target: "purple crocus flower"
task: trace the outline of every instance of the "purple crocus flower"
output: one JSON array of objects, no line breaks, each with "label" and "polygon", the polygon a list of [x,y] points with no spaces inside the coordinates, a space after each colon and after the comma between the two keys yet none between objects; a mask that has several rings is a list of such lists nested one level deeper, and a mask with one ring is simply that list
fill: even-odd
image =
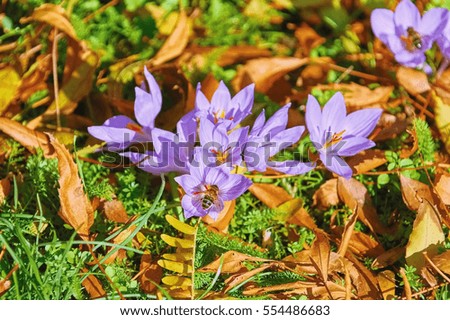
[{"label": "purple crocus flower", "polygon": [[181,204],[184,210],[185,217],[189,218],[194,216],[201,217],[209,215],[215,220],[224,207],[224,201],[229,201],[235,199],[245,192],[252,183],[248,178],[238,174],[231,174],[229,170],[224,166],[214,167],[209,167],[199,161],[199,165],[193,166],[189,165],[190,173],[175,178],[175,180],[184,190],[186,194],[183,196]]},{"label": "purple crocus flower", "polygon": [[232,129],[251,113],[254,97],[254,84],[250,84],[239,92],[232,98],[230,92],[223,82],[221,81],[210,102],[202,92],[200,82],[198,85],[193,116],[198,119],[206,118],[215,124],[218,123],[225,123],[227,128],[228,129]]},{"label": "purple crocus flower", "polygon": [[242,149],[247,139],[248,133],[248,127],[237,128],[228,133],[226,124],[222,122],[215,124],[207,118],[200,119],[199,138],[201,146],[196,148],[196,154],[198,154],[198,160],[203,162],[208,166],[219,166],[223,164],[231,167],[236,165],[240,165],[242,161]]},{"label": "purple crocus flower", "polygon": [[444,28],[441,36],[437,39],[437,43],[442,53],[447,60],[449,60],[450,58],[450,18],[449,18]]},{"label": "purple crocus flower", "polygon": [[141,169],[145,171],[156,175],[158,174],[172,172],[185,173],[189,173],[188,163],[193,160],[194,148],[196,138],[197,122],[193,119],[181,119],[177,124],[177,133],[175,133],[157,128],[152,129],[152,136],[154,151],[146,151],[145,153],[133,152],[131,151],[120,154],[129,158],[131,162],[135,164]]},{"label": "purple crocus flower", "polygon": [[162,98],[160,89],[154,78],[145,67],[144,69],[145,76],[149,89],[149,93],[145,89],[145,81],[141,86],[135,88],[136,97],[134,107],[134,111],[137,123],[131,119],[123,115],[115,116],[105,121],[103,125],[99,126],[92,126],[87,129],[90,134],[98,139],[105,141],[108,149],[112,151],[117,151],[125,149],[132,143],[141,142],[143,143],[152,141],[151,133],[154,128],[154,121],[161,109],[162,103]]},{"label": "purple crocus flower", "polygon": [[376,145],[374,142],[366,138],[374,129],[382,113],[382,109],[374,108],[359,110],[347,115],[345,102],[342,94],[338,91],[325,105],[322,111],[318,101],[310,94],[307,101],[305,118],[307,127],[310,133],[310,139],[319,153],[320,158],[324,165],[331,171],[347,179],[352,176],[352,170],[340,156],[352,156],[364,150],[371,148]]},{"label": "purple crocus flower", "polygon": [[420,13],[416,6],[409,0],[402,0],[396,8],[395,12],[385,9],[376,9],[372,12],[371,19],[372,30],[377,37],[394,53],[396,61],[401,64],[408,67],[416,67],[423,68],[425,72],[430,73],[431,69],[426,63],[425,51],[431,48],[433,43],[441,34],[447,22],[449,13],[445,8],[434,8],[429,10],[421,17]]},{"label": "purple crocus flower", "polygon": [[313,167],[312,163],[303,163],[298,161],[290,160],[279,162],[272,161],[269,159],[282,150],[292,145],[298,141],[305,130],[304,126],[298,126],[286,129],[290,104],[288,104],[273,114],[271,118],[266,121],[264,111],[258,116],[254,123],[244,150],[244,160],[248,170],[255,171],[264,172],[268,167],[284,173],[295,175],[305,173],[311,170]]}]

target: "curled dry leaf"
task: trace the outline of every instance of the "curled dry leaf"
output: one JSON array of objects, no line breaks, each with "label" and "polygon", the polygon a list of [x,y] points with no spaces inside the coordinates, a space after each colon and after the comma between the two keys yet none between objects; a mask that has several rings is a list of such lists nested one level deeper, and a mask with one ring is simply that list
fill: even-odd
[{"label": "curled dry leaf", "polygon": [[262,265],[262,266],[243,273],[231,276],[229,278],[225,280],[225,289],[224,291],[225,293],[229,291],[240,284],[241,284],[249,279],[254,276],[272,267],[272,264],[268,264]]},{"label": "curled dry leaf", "polygon": [[280,221],[287,222],[291,224],[294,224],[314,230],[318,227],[305,208],[303,206],[303,201],[300,199],[292,199],[282,204],[275,208],[275,214],[274,219]]},{"label": "curled dry leaf", "polygon": [[405,252],[405,247],[394,247],[382,253],[377,257],[374,260],[371,266],[374,269],[379,269],[387,267],[393,264],[403,256],[404,256]]},{"label": "curled dry leaf", "polygon": [[356,174],[362,174],[370,171],[386,163],[387,161],[384,151],[376,149],[370,149],[361,152],[347,160],[348,165],[351,167]]},{"label": "curled dry leaf", "polygon": [[125,209],[122,202],[114,199],[115,200],[105,201],[103,204],[103,210],[107,218],[112,221],[120,223],[125,223],[127,222],[129,218]]},{"label": "curled dry leaf", "polygon": [[378,123],[378,125],[381,129],[373,139],[375,142],[380,141],[391,139],[402,133],[406,130],[408,125],[410,122],[410,118],[407,117],[405,113],[400,113],[395,115],[383,113]]},{"label": "curled dry leaf", "polygon": [[292,196],[284,189],[278,186],[272,184],[260,183],[255,183],[250,186],[249,191],[267,206],[272,209],[273,209],[290,200],[292,200]]},{"label": "curled dry leaf", "polygon": [[341,83],[337,84],[318,85],[316,88],[323,90],[333,90],[340,91],[343,93],[347,107],[349,112],[359,109],[371,107],[380,107],[388,101],[394,87],[390,86],[382,86],[378,87],[373,90],[369,89],[368,87],[359,85],[355,83],[345,84],[347,83]]},{"label": "curled dry leaf", "polygon": [[360,220],[374,232],[382,234],[385,233],[390,234],[396,231],[394,227],[386,227],[381,221],[373,205],[367,190],[365,186],[360,182],[352,178],[348,180],[339,176],[338,181],[338,192],[339,196],[346,205],[351,208],[356,208]]},{"label": "curled dry leaf", "polygon": [[18,142],[23,146],[29,151],[34,154],[39,147],[43,150],[46,157],[50,157],[54,155],[54,150],[53,146],[49,143],[49,139],[44,133],[30,129],[17,122],[7,118],[0,117],[0,130]]},{"label": "curled dry leaf", "polygon": [[438,269],[447,274],[450,275],[450,249],[449,251],[445,251],[445,252],[435,256],[432,258],[431,259]]},{"label": "curled dry leaf", "polygon": [[294,34],[299,43],[299,47],[298,49],[300,56],[305,57],[309,57],[311,50],[320,45],[324,43],[326,39],[318,34],[315,30],[305,23],[303,23],[296,29]]},{"label": "curled dry leaf", "polygon": [[271,260],[269,260],[251,256],[235,251],[227,251],[222,258],[219,258],[207,265],[196,271],[199,272],[216,272],[220,266],[222,259],[223,259],[223,262],[221,270],[222,273],[231,273],[231,274],[249,270],[244,265],[245,262],[267,262]]},{"label": "curled dry leaf", "polygon": [[2,204],[6,197],[9,195],[10,191],[10,182],[8,178],[5,178],[0,180],[0,204]]},{"label": "curled dry leaf", "polygon": [[328,278],[328,274],[330,259],[330,255],[331,249],[329,241],[326,234],[322,231],[316,230],[315,234],[316,238],[313,243],[311,247],[310,254],[309,258],[315,268],[323,281],[326,282]]},{"label": "curled dry leaf", "polygon": [[274,83],[279,79],[288,73],[305,65],[309,62],[309,58],[300,59],[291,57],[272,57],[270,58],[262,58],[250,60],[241,68],[238,71],[236,78],[232,81],[233,87],[236,92],[245,86],[251,83],[255,83],[255,90],[264,93],[268,92]]},{"label": "curled dry leaf", "polygon": [[319,188],[313,195],[313,205],[319,209],[324,210],[334,205],[338,205],[340,201],[337,190],[337,178],[332,179],[328,180],[323,184]]},{"label": "curled dry leaf", "polygon": [[140,285],[143,291],[147,293],[153,293],[157,288],[154,283],[159,284],[161,281],[163,274],[163,269],[158,265],[157,261],[153,260],[150,252],[145,252],[141,258],[140,269],[139,274],[140,272],[139,281]]},{"label": "curled dry leaf", "polygon": [[[52,103],[46,111],[44,115],[52,115],[56,113],[57,105],[63,114],[69,114],[74,111],[78,104],[91,90],[92,86],[92,82],[96,68],[99,62],[99,58],[98,54],[90,50],[84,45],[78,45],[78,44],[71,47],[78,52],[76,52],[73,59],[66,61],[66,68],[71,70],[70,74],[64,78],[68,79],[63,82],[58,93],[58,102],[54,101]],[[73,64],[69,68],[68,64]]]},{"label": "curled dry leaf", "polygon": [[[97,299],[106,296],[106,292],[103,287],[101,283],[94,275],[90,274],[82,282],[82,284],[85,288],[92,300],[93,299]],[[83,268],[83,272],[86,273],[89,271],[87,269]],[[82,277],[85,274],[81,274]]]},{"label": "curled dry leaf", "polygon": [[426,252],[429,257],[432,258],[437,254],[439,246],[445,241],[445,236],[441,226],[441,222],[439,218],[439,214],[432,204],[425,199],[419,206],[416,218],[414,222],[412,231],[410,235],[409,240],[406,246],[406,251],[405,255],[407,263],[415,267],[418,271],[425,265],[425,261],[423,257],[423,253]]},{"label": "curled dry leaf", "polygon": [[220,232],[227,233],[229,225],[234,215],[235,211],[236,200],[231,200],[233,201],[225,201],[224,205],[224,209],[220,212],[216,220],[213,219],[208,215],[202,218],[202,222],[203,221],[207,224],[208,224],[211,229],[216,230]]},{"label": "curled dry leaf", "polygon": [[58,29],[63,32],[71,38],[77,40],[76,32],[71,23],[64,8],[59,5],[49,4],[44,4],[39,7],[35,9],[30,17],[21,18],[20,20],[21,24],[28,23],[31,21],[36,21],[48,24]]},{"label": "curled dry leaf", "polygon": [[178,16],[178,21],[176,26],[171,35],[167,39],[163,45],[155,56],[151,61],[154,66],[161,65],[179,56],[187,46],[192,26],[192,23],[189,18],[183,10]]},{"label": "curled dry leaf", "polygon": [[445,205],[450,205],[450,175],[448,174],[438,174],[440,175],[436,175],[435,182],[435,189],[439,196],[442,200]]},{"label": "curled dry leaf", "polygon": [[427,75],[422,71],[417,70],[401,66],[397,70],[396,76],[399,83],[402,86],[412,95],[416,95],[424,93],[431,89],[428,79]]},{"label": "curled dry leaf", "polygon": [[59,195],[61,207],[58,213],[65,222],[73,227],[83,240],[89,240],[89,230],[93,223],[94,217],[94,213],[90,202],[84,191],[84,188],[78,173],[78,168],[68,150],[52,136],[48,135],[50,145],[54,148],[56,156],[58,160],[59,182]]},{"label": "curled dry leaf", "polygon": [[418,210],[424,199],[429,200],[427,201],[433,202],[432,194],[431,190],[429,186],[421,182],[407,177],[403,175],[400,175],[401,189],[402,193],[402,197],[405,203],[409,209],[414,211]]}]

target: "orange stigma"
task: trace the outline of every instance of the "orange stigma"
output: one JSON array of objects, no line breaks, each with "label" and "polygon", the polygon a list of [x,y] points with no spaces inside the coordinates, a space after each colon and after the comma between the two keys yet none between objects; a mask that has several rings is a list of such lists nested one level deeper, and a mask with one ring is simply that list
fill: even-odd
[{"label": "orange stigma", "polygon": [[126,129],[127,128],[138,133],[144,134],[143,133],[142,127],[134,123],[129,123],[126,125]]}]

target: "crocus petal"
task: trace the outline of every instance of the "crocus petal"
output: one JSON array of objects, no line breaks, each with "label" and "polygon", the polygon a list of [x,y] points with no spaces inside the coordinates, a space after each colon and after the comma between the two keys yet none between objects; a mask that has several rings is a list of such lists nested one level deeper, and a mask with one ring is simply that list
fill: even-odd
[{"label": "crocus petal", "polygon": [[222,148],[226,148],[229,142],[226,125],[221,123],[217,124],[214,124],[209,120],[205,118],[201,120],[200,125],[199,135],[200,143],[203,147],[213,147],[218,150],[221,150]]},{"label": "crocus petal", "polygon": [[321,160],[327,169],[347,179],[350,179],[353,173],[352,170],[344,160],[338,156],[327,156],[324,154],[320,154],[320,156]]},{"label": "crocus petal", "polygon": [[325,105],[323,109],[322,114],[321,130],[327,132],[329,131],[333,133],[337,133],[342,131],[343,123],[346,116],[346,107],[344,98],[341,92],[338,92],[333,95]]},{"label": "crocus petal", "polygon": [[349,136],[353,136],[366,137],[372,132],[376,125],[383,111],[382,109],[378,108],[369,108],[367,109],[359,110],[349,114],[344,121],[344,128],[345,132],[343,136],[344,139]]},{"label": "crocus petal", "polygon": [[426,60],[426,56],[425,56],[424,52],[417,51],[412,53],[406,50],[401,51],[395,54],[395,58],[397,62],[407,67],[413,68],[422,67]]},{"label": "crocus petal", "polygon": [[149,86],[149,93],[152,95],[152,99],[155,105],[160,106],[162,105],[162,96],[160,88],[159,88],[158,84],[153,76],[148,70],[145,66],[144,69],[144,74],[146,79]]},{"label": "crocus petal", "polygon": [[196,91],[195,108],[195,109],[199,110],[203,110],[205,111],[209,110],[210,106],[210,104],[208,100],[201,90],[201,85],[202,84],[198,83]]},{"label": "crocus petal", "polygon": [[273,136],[285,129],[287,125],[288,119],[288,112],[291,104],[289,103],[281,108],[272,115],[267,121],[259,134],[261,137],[265,137],[267,135]]},{"label": "crocus petal", "polygon": [[152,129],[152,137],[154,148],[157,153],[161,152],[163,148],[173,148],[176,141],[175,140],[176,135],[172,132],[157,128]]},{"label": "crocus petal", "polygon": [[[194,198],[189,195],[184,195],[181,202],[182,207],[183,207],[185,218],[190,218],[194,216],[201,217],[207,215],[207,214],[208,213],[201,209],[201,200],[197,199],[192,199]],[[199,207],[200,205],[200,209],[199,211]]]},{"label": "crocus petal", "polygon": [[184,116],[178,121],[177,126],[177,133],[180,141],[184,142],[188,142],[194,144],[196,139],[197,123],[197,122],[193,116],[192,118],[192,113]]},{"label": "crocus petal", "polygon": [[210,208],[208,212],[208,214],[213,220],[217,220],[218,216],[220,213],[224,208],[224,204],[223,200],[219,195],[218,197],[214,202],[214,203]]},{"label": "crocus petal", "polygon": [[[112,142],[118,144],[128,146],[132,142],[145,140],[144,136],[133,130],[126,128],[131,125],[140,127],[134,121],[129,118],[125,116],[115,116],[105,121],[103,125],[99,126],[92,126],[88,128],[88,132],[93,136],[100,140],[110,143]],[[151,140],[151,137],[148,137],[148,140]]]},{"label": "crocus petal", "polygon": [[310,134],[311,140],[312,141],[320,142],[321,136],[320,130],[322,118],[322,113],[321,108],[316,98],[312,95],[308,95],[308,99],[306,105],[305,119],[306,125]]},{"label": "crocus petal", "polygon": [[231,100],[231,96],[229,91],[223,81],[219,82],[219,86],[213,95],[211,102],[212,111],[214,112],[218,112],[225,111],[226,109],[229,105]]},{"label": "crocus petal", "polygon": [[427,36],[434,40],[441,36],[441,34],[448,20],[449,12],[447,9],[441,8],[432,8],[425,13],[422,18],[419,24],[417,31],[422,37]]},{"label": "crocus petal", "polygon": [[219,193],[223,200],[228,201],[238,198],[241,195],[249,188],[252,183],[250,179],[238,174],[228,174],[225,179],[220,182],[219,189]]},{"label": "crocus petal", "polygon": [[198,186],[202,183],[201,182],[197,177],[187,174],[180,176],[174,178],[174,179],[184,190],[187,194],[192,194],[200,190]]},{"label": "crocus petal", "polygon": [[396,31],[397,35],[405,35],[408,27],[413,27],[416,31],[419,24],[421,18],[419,10],[410,0],[402,0],[398,5],[395,10],[394,15],[394,22],[396,26]]},{"label": "crocus petal", "polygon": [[256,119],[251,130],[250,135],[254,135],[255,136],[259,135],[265,123],[265,110],[262,110],[261,112]]},{"label": "crocus petal", "polygon": [[134,106],[134,113],[137,120],[142,126],[149,128],[154,128],[154,122],[156,117],[159,113],[161,109],[161,104],[156,104],[152,96],[152,95],[138,87],[135,87],[135,94],[136,96]]},{"label": "crocus petal", "polygon": [[370,19],[373,33],[379,38],[382,42],[387,43],[387,35],[395,35],[394,14],[391,10],[385,9],[375,9],[372,13]]},{"label": "crocus petal", "polygon": [[144,154],[135,152],[124,152],[119,155],[129,158],[132,163],[136,165],[136,167],[146,172],[156,175],[167,172],[174,171],[172,168],[167,168],[167,166],[163,167],[159,166],[158,160],[153,153],[148,153]]},{"label": "crocus petal", "polygon": [[276,162],[271,162],[267,165],[271,168],[277,171],[287,174],[293,175],[297,175],[304,174],[312,170],[316,166],[316,162],[308,162],[306,163],[298,161],[292,160],[286,160],[288,161]]},{"label": "crocus petal", "polygon": [[219,187],[220,190],[223,182],[227,180],[229,175],[230,175],[227,171],[229,170],[224,167],[212,167],[214,168],[210,168],[209,174],[205,176],[204,180],[206,184],[211,185],[215,185]]},{"label": "crocus petal", "polygon": [[360,137],[353,137],[345,139],[341,142],[343,142],[341,146],[338,150],[334,151],[340,156],[352,156],[362,151],[373,147],[375,144],[374,142],[366,138]]},{"label": "crocus petal", "polygon": [[269,157],[271,157],[288,147],[289,147],[298,141],[305,130],[305,126],[297,126],[282,131],[272,137],[270,141],[274,146],[270,149]]},{"label": "crocus petal", "polygon": [[243,116],[250,115],[253,104],[254,98],[254,92],[255,84],[252,83],[244,88],[235,95],[231,100],[230,105],[236,105],[241,112],[242,112]]}]

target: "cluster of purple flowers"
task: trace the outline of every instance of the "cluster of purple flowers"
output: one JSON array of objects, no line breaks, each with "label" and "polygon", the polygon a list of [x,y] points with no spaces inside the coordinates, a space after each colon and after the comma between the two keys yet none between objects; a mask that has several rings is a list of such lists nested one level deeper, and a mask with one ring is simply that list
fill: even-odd
[{"label": "cluster of purple flowers", "polygon": [[[242,120],[251,114],[254,100],[254,85],[249,85],[233,97],[222,81],[209,102],[198,84],[194,110],[185,115],[177,124],[176,133],[156,128],[154,124],[162,104],[161,92],[153,76],[145,69],[146,82],[136,88],[135,113],[136,122],[124,116],[116,116],[109,119],[102,125],[88,128],[89,133],[97,138],[106,142],[106,148],[110,151],[118,152],[140,168],[152,174],[175,172],[182,174],[174,179],[183,189],[185,193],[182,199],[182,205],[186,218],[194,216],[201,217],[208,215],[215,219],[224,207],[224,202],[236,199],[250,187],[252,181],[237,172],[250,171],[264,172],[269,168],[291,175],[305,174],[316,166],[316,161],[304,162],[294,160],[274,161],[273,157],[282,150],[291,146],[299,141],[305,130],[304,125],[287,128],[289,104],[281,108],[267,120],[264,111],[257,117],[251,129],[247,126],[241,126]],[[347,116],[345,102],[341,93],[336,93],[327,103],[322,110],[315,98],[309,95],[306,107],[306,124],[310,133],[310,138],[324,165],[330,170],[348,179],[352,174],[352,170],[341,157],[353,155],[375,145],[367,137],[374,128],[381,114],[382,109],[368,109],[355,112]],[[142,152],[124,151],[133,144],[150,142],[153,146],[152,150]]]},{"label": "cluster of purple flowers", "polygon": [[448,10],[444,8],[433,8],[421,15],[417,7],[409,0],[402,0],[397,6],[394,12],[387,9],[376,9],[372,12],[371,19],[372,29],[374,33],[394,54],[397,62],[407,67],[423,69],[427,73],[431,73],[431,68],[426,62],[425,52],[431,48],[434,42],[436,42],[445,58],[450,60],[450,14]]}]

